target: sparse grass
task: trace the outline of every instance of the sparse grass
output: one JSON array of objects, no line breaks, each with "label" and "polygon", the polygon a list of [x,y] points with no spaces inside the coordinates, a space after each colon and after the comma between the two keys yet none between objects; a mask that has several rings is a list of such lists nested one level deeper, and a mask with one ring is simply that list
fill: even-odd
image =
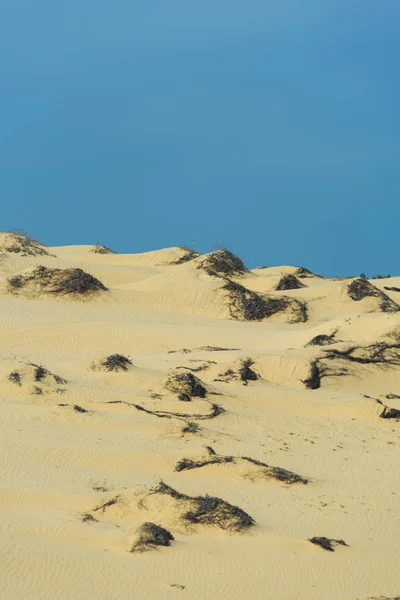
[{"label": "sparse grass", "polygon": [[325,537],[314,537],[309,539],[310,542],[314,544],[319,546],[325,550],[329,551],[334,552],[334,547],[338,545],[347,546],[349,546],[342,540],[333,539]]},{"label": "sparse grass", "polygon": [[205,496],[192,497],[178,492],[161,481],[155,488],[152,493],[154,494],[167,495],[175,499],[182,508],[181,520],[188,525],[202,525],[215,526],[228,531],[237,532],[244,531],[255,524],[254,519],[243,510],[217,497]]},{"label": "sparse grass", "polygon": [[199,257],[201,255],[195,249],[188,247],[180,246],[180,249],[184,251],[185,253],[180,257],[173,261],[168,264],[173,265],[178,265],[183,264],[189,262],[194,259]]},{"label": "sparse grass", "polygon": [[321,276],[314,273],[307,269],[303,267],[297,267],[297,269],[295,273],[295,276],[302,278],[307,278],[314,277],[321,278]]},{"label": "sparse grass", "polygon": [[162,527],[151,522],[146,522],[139,527],[136,533],[136,539],[131,548],[130,552],[134,553],[136,552],[140,553],[151,550],[155,550],[158,547],[165,547],[170,546],[174,538],[170,531]]},{"label": "sparse grass", "polygon": [[275,289],[278,291],[299,289],[306,287],[295,275],[291,274],[287,274],[282,276],[277,285]]},{"label": "sparse grass", "polygon": [[84,523],[92,523],[97,522],[99,521],[95,518],[89,513],[83,513],[81,516],[81,521]]}]

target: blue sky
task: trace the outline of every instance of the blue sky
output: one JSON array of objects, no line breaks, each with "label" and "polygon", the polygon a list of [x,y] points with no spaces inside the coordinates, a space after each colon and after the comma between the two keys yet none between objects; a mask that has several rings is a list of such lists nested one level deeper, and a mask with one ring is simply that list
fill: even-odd
[{"label": "blue sky", "polygon": [[205,253],[222,244],[241,256],[251,268],[257,265],[298,264],[329,276],[383,273],[399,274],[400,108],[400,3],[396,0],[203,0],[197,3],[186,0],[69,0],[68,4],[46,0],[3,0],[0,4],[0,229],[21,228],[49,245],[104,243],[119,252],[135,252],[175,245],[190,245]]}]

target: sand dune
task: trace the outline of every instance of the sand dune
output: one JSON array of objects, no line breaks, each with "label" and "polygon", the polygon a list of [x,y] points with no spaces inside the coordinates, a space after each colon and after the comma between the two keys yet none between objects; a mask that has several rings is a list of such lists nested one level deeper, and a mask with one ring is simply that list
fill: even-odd
[{"label": "sand dune", "polygon": [[325,278],[294,265],[248,270],[239,259],[223,251],[201,256],[189,249],[171,248],[123,256],[93,245],[48,248],[19,234],[0,234],[0,286],[1,332],[0,359],[1,403],[0,567],[3,599],[45,600],[147,598],[351,600],[373,598],[394,599],[400,592],[397,550],[400,535],[398,457],[400,421],[400,277],[373,280]]}]

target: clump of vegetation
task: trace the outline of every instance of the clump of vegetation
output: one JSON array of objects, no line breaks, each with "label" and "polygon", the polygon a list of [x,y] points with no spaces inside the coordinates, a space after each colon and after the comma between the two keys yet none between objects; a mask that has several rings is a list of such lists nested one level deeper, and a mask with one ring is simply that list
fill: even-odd
[{"label": "clump of vegetation", "polygon": [[225,277],[241,276],[248,272],[248,270],[243,263],[242,260],[227,249],[220,249],[222,250],[217,250],[205,256],[198,268],[205,270],[210,275],[224,276]]},{"label": "clump of vegetation", "polygon": [[73,408],[75,412],[82,413],[88,413],[89,411],[78,405],[74,405]]},{"label": "clump of vegetation", "polygon": [[98,254],[116,254],[114,251],[107,247],[102,245],[95,245],[90,251],[90,252]]},{"label": "clump of vegetation", "polygon": [[223,289],[228,293],[230,314],[234,319],[249,321],[260,321],[287,310],[291,310],[293,314],[292,323],[305,322],[307,319],[307,308],[306,304],[296,299],[284,296],[278,297],[261,295],[237,283],[227,279]]},{"label": "clump of vegetation", "polygon": [[299,289],[306,287],[295,275],[291,274],[287,274],[282,276],[277,285],[275,289],[278,291]]},{"label": "clump of vegetation", "polygon": [[14,371],[9,375],[8,379],[13,383],[19,386],[21,386],[21,377],[19,372],[15,371]]},{"label": "clump of vegetation", "polygon": [[325,550],[329,551],[334,552],[334,547],[340,545],[344,546],[348,546],[348,544],[342,540],[333,539],[325,537],[314,537],[309,539],[310,542],[314,544],[319,546]]},{"label": "clump of vegetation", "polygon": [[289,484],[293,484],[298,483],[307,484],[308,480],[293,472],[280,467],[273,467],[265,463],[249,457],[243,456],[239,457],[231,456],[224,456],[216,454],[212,448],[207,447],[208,452],[208,456],[198,460],[183,458],[175,465],[175,471],[180,472],[186,470],[190,470],[216,464],[225,464],[230,463],[237,464],[244,461],[261,468],[260,473],[263,477],[275,479],[278,481]]},{"label": "clump of vegetation", "polygon": [[171,412],[160,410],[151,410],[147,409],[141,405],[133,404],[128,403],[123,401],[112,401],[109,403],[122,403],[127,404],[134,407],[138,410],[157,417],[162,418],[166,418],[170,419],[175,418],[185,420],[189,419],[196,420],[208,420],[213,419],[225,413],[225,409],[221,406],[213,403],[211,406],[211,411],[207,414],[193,414],[185,413]]},{"label": "clump of vegetation", "polygon": [[186,424],[181,430],[182,433],[192,433],[194,434],[199,432],[200,430],[200,428],[198,424],[194,422],[190,422],[190,421],[186,423]]},{"label": "clump of vegetation", "polygon": [[101,361],[101,365],[106,371],[112,372],[127,371],[130,365],[132,365],[132,361],[128,358],[120,354],[112,354]]},{"label": "clump of vegetation", "polygon": [[384,289],[390,291],[396,292],[400,292],[400,288],[396,287],[393,286],[393,287],[384,286]]},{"label": "clump of vegetation", "polygon": [[258,375],[250,367],[254,365],[254,361],[251,358],[241,359],[241,362],[239,370],[239,374],[241,379],[246,385],[248,381],[254,381],[258,379]]},{"label": "clump of vegetation", "polygon": [[383,279],[390,278],[391,276],[390,274],[384,275],[378,274],[376,275],[371,277],[371,279]]},{"label": "clump of vegetation", "polygon": [[0,232],[0,253],[4,252],[12,254],[18,254],[24,257],[29,256],[50,255],[43,244],[30,237],[24,232],[18,229],[15,229],[9,232]]},{"label": "clump of vegetation", "polygon": [[312,390],[319,389],[321,384],[321,373],[318,361],[313,361],[310,366],[310,370],[308,376],[303,382],[307,388]]},{"label": "clump of vegetation", "polygon": [[139,527],[136,533],[136,538],[131,548],[130,552],[134,553],[136,552],[140,553],[151,550],[155,550],[158,547],[165,547],[170,546],[174,538],[170,531],[162,527],[151,522],[146,522]]},{"label": "clump of vegetation", "polygon": [[81,521],[84,523],[94,523],[99,521],[93,517],[94,516],[89,513],[83,513],[81,516]]},{"label": "clump of vegetation", "polygon": [[394,408],[390,408],[386,406],[385,406],[382,412],[379,416],[384,419],[389,419],[400,420],[400,410]]},{"label": "clump of vegetation", "polygon": [[39,266],[27,275],[19,275],[12,277],[7,280],[11,290],[20,289],[30,283],[32,283],[39,287],[40,291],[51,294],[62,295],[85,295],[101,291],[107,291],[107,288],[97,279],[88,273],[79,268],[69,269],[56,269]]},{"label": "clump of vegetation", "polygon": [[347,288],[347,293],[353,301],[360,301],[365,298],[370,297],[374,297],[378,298],[380,302],[379,304],[381,312],[397,312],[400,307],[383,292],[370,283],[367,279],[359,278],[350,283]]},{"label": "clump of vegetation", "polygon": [[189,398],[196,397],[205,398],[207,391],[200,380],[190,372],[188,373],[174,373],[169,375],[164,387],[168,390],[174,393],[187,395]]},{"label": "clump of vegetation", "polygon": [[225,530],[236,532],[244,531],[255,524],[254,519],[243,510],[217,497],[205,496],[192,497],[181,493],[175,490],[161,481],[155,488],[152,493],[169,496],[177,501],[182,509],[181,520],[188,525],[202,525],[215,526]]},{"label": "clump of vegetation", "polygon": [[400,366],[400,340],[395,339],[392,341],[381,341],[371,344],[363,346],[351,346],[345,349],[329,349],[325,351],[325,359],[332,360],[336,360],[340,359],[349,362],[361,364],[378,364],[386,366]]},{"label": "clump of vegetation", "polygon": [[253,359],[249,358],[241,359],[238,370],[234,370],[231,368],[226,369],[223,373],[219,374],[217,378],[213,381],[218,381],[226,383],[231,382],[229,381],[240,379],[246,386],[248,381],[254,381],[258,379],[258,375],[251,369],[254,363]]},{"label": "clump of vegetation", "polygon": [[311,339],[306,345],[307,346],[325,346],[337,343],[335,339],[336,331],[331,334],[320,334]]},{"label": "clump of vegetation", "polygon": [[184,254],[175,260],[169,263],[171,265],[178,265],[183,264],[189,262],[194,259],[199,257],[200,255],[195,249],[181,246],[180,249],[184,251]]},{"label": "clump of vegetation", "polygon": [[307,278],[314,277],[321,278],[321,276],[314,273],[307,269],[303,267],[298,267],[295,273],[296,276],[302,278]]}]

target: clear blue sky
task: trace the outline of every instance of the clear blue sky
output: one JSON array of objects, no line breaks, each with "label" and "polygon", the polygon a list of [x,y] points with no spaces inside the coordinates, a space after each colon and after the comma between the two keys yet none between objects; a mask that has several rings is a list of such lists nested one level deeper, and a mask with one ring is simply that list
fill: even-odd
[{"label": "clear blue sky", "polygon": [[49,245],[102,243],[120,252],[134,252],[174,245],[192,245],[203,253],[222,243],[241,256],[248,265],[299,264],[326,275],[400,273],[400,165],[400,0],[68,0],[2,0],[0,4],[0,230],[18,227]]}]

